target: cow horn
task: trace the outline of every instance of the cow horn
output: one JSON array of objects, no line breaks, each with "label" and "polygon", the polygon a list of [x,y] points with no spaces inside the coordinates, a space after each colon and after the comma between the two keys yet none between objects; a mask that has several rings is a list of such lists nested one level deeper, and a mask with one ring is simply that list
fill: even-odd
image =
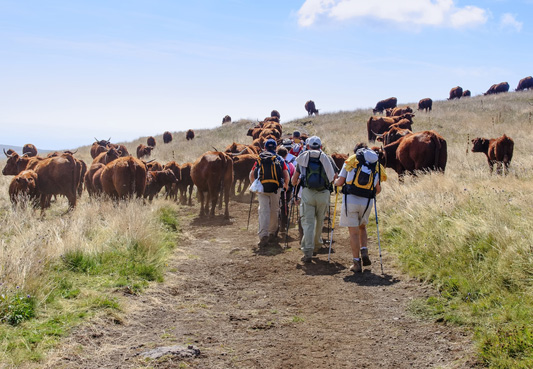
[{"label": "cow horn", "polygon": [[96,142],[99,142],[99,140],[95,137],[94,137]]},{"label": "cow horn", "polygon": [[9,156],[6,151],[4,147],[3,151],[7,158],[8,156],[9,158]]},{"label": "cow horn", "polygon": [[213,145],[212,148],[217,152],[220,150],[216,149]]},{"label": "cow horn", "polygon": [[154,159],[150,159],[152,160],[146,161],[146,164],[150,163],[156,160]]},{"label": "cow horn", "polygon": [[76,151],[70,153],[73,155],[77,153],[78,149],[76,149]]},{"label": "cow horn", "polygon": [[375,133],[373,130],[372,132],[375,136],[380,138],[381,137],[385,134],[381,134]]},{"label": "cow horn", "polygon": [[230,156],[238,156],[242,154],[248,150],[246,148],[241,151],[237,153],[229,153]]}]

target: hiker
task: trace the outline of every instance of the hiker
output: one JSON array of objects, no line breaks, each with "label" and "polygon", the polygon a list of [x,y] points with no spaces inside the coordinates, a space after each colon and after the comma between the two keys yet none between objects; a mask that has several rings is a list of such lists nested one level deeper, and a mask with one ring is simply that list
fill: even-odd
[{"label": "hiker", "polygon": [[[287,154],[284,158],[282,154],[282,156],[287,163],[292,163],[294,167],[296,164],[295,159],[296,161],[296,156],[290,153],[289,151],[292,149],[293,143],[290,138],[289,138],[282,140],[282,146],[287,150]],[[292,173],[290,173],[290,174],[292,178]]]},{"label": "hiker", "polygon": [[289,185],[289,179],[288,168],[283,159],[275,152],[277,144],[274,139],[268,139],[264,145],[265,149],[259,156],[258,160],[254,165],[249,175],[251,182],[259,178],[263,186],[263,192],[258,192],[258,197],[259,207],[258,211],[259,215],[259,231],[258,229],[259,240],[258,247],[264,247],[276,241],[278,226],[278,214],[279,210],[280,188],[287,190]]},{"label": "hiker", "polygon": [[364,145],[358,144],[354,150],[355,154],[349,157],[345,162],[334,184],[339,187],[343,185],[342,192],[343,200],[339,225],[344,227],[348,227],[353,259],[353,264],[349,270],[355,273],[362,272],[362,266],[368,266],[372,264],[368,254],[367,242],[368,240],[366,227],[374,202],[375,196],[381,192],[381,183],[387,179],[384,167],[379,162],[377,153]]},{"label": "hiker", "polygon": [[290,154],[296,156],[294,157],[298,157],[301,152],[304,145],[303,141],[301,139],[301,135],[299,131],[294,131],[292,136],[291,139],[293,143],[293,144],[289,152]]},{"label": "hiker", "polygon": [[[288,189],[281,192],[280,201],[280,212],[281,228],[282,232],[285,232],[287,227],[287,223],[289,215],[290,205],[292,199],[293,193],[293,187],[289,180],[289,185]],[[295,166],[288,159],[289,155],[286,147],[281,146],[277,149],[277,153],[284,161],[288,168],[289,176],[291,178],[295,170]]]},{"label": "hiker", "polygon": [[313,136],[307,139],[306,150],[298,156],[296,170],[291,180],[294,187],[300,182],[303,188],[301,192],[300,211],[303,233],[301,244],[303,255],[302,261],[307,262],[311,262],[313,254],[314,256],[322,246],[320,240],[321,232],[326,212],[329,206],[330,194],[332,190],[331,184],[335,177],[334,170],[329,157],[321,150],[322,145],[319,136]]}]

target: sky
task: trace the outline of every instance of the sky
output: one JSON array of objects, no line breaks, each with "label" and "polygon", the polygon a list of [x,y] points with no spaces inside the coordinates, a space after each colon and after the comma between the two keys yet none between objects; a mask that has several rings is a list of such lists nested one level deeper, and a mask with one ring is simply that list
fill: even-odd
[{"label": "sky", "polygon": [[484,92],[493,84],[508,80],[513,91],[520,79],[533,74],[532,24],[533,0],[305,0],[187,0],[90,0],[28,0],[0,1],[0,144],[20,146],[30,142],[43,149],[67,149],[91,144],[95,138],[122,142],[170,131],[219,127],[226,113],[234,119],[263,119],[274,109],[280,111],[282,123],[306,116],[305,101],[312,99],[322,114],[373,107],[377,101],[393,96],[397,97],[399,105],[416,102],[428,96],[434,100],[447,99],[450,88],[459,85],[476,95]]}]

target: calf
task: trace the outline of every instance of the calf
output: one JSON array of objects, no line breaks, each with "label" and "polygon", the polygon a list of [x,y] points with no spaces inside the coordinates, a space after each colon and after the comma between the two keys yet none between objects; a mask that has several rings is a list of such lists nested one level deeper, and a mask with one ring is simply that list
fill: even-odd
[{"label": "calf", "polygon": [[36,172],[32,170],[25,170],[20,173],[14,177],[10,184],[9,189],[9,196],[12,203],[15,207],[18,203],[25,205],[31,201],[35,207],[37,204],[37,199],[39,198],[38,183],[38,177]]},{"label": "calf", "polygon": [[139,144],[136,151],[137,153],[137,158],[140,159],[144,158],[145,157],[149,157],[154,147],[150,146],[146,146],[142,144]]},{"label": "calf", "polygon": [[243,196],[246,190],[250,184],[249,175],[250,172],[257,160],[258,156],[254,154],[244,154],[232,157],[233,162],[233,166],[234,178],[232,186],[232,195],[235,196],[236,192],[237,181],[239,181],[239,196]]},{"label": "calf", "polygon": [[508,173],[508,169],[513,155],[514,141],[509,137],[504,134],[504,135],[498,138],[491,139],[479,138],[472,139],[473,148],[472,146],[472,152],[482,152],[486,155],[490,170],[492,174],[494,165],[496,165],[497,174],[501,174],[502,164],[504,169],[504,175]]},{"label": "calf", "polygon": [[148,171],[146,177],[146,184],[144,192],[144,199],[148,198],[151,203],[154,197],[159,193],[163,186],[172,186],[173,184],[177,184],[178,180],[171,169],[165,169],[167,170],[155,171]]}]

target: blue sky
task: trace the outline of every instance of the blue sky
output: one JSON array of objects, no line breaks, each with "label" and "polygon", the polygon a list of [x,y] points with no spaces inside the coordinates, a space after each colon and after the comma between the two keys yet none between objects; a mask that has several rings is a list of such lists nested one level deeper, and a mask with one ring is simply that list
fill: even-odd
[{"label": "blue sky", "polygon": [[381,0],[363,1],[359,0],[181,1],[161,0],[97,1],[0,1],[0,122],[2,129],[0,144],[22,145],[30,142],[43,149],[71,148],[92,143],[94,137],[123,141],[170,131],[217,127],[226,113],[236,120],[242,118],[261,119],[277,108],[284,122],[305,115],[304,102],[312,98],[322,113],[370,107],[381,99],[396,95],[400,104],[416,102],[422,98],[445,99],[451,87],[459,85],[475,94],[483,93],[494,83],[508,80],[513,90],[521,78],[533,74],[532,31],[533,0]]}]

